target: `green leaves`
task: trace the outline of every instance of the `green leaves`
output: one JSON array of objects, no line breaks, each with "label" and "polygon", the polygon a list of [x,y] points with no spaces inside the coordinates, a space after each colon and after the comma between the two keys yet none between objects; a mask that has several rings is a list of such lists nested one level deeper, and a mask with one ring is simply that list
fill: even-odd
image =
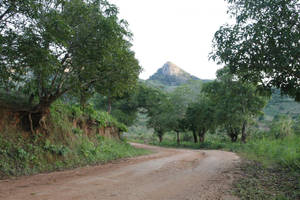
[{"label": "green leaves", "polygon": [[[35,109],[39,109],[45,105],[49,105],[64,94],[71,91],[81,92],[85,90],[91,93],[97,91],[104,95],[115,97],[120,96],[134,87],[141,69],[131,49],[130,39],[132,34],[127,30],[127,23],[123,20],[119,20],[117,16],[118,11],[115,6],[110,4],[106,1],[90,1],[76,0],[72,1],[60,0],[50,0],[46,1],[27,1],[22,3],[11,1],[4,1],[0,8],[0,16],[8,10],[12,15],[9,22],[0,22],[11,26],[1,26],[0,39],[1,44],[0,55],[0,81],[5,88],[9,90],[15,88],[27,95],[33,95],[38,98],[39,102]],[[29,8],[24,10],[20,8]]]},{"label": "green leaves", "polygon": [[293,134],[293,121],[289,116],[283,115],[281,116],[277,116],[273,119],[271,127],[271,132],[275,137],[276,139],[281,138],[281,139],[288,136]]},{"label": "green leaves", "polygon": [[199,100],[198,102],[190,104],[186,112],[186,119],[188,126],[189,130],[195,131],[204,135],[208,130],[212,130],[214,129],[216,124],[215,121],[215,113],[216,111],[211,102],[211,100],[204,96],[202,96]]},{"label": "green leaves", "polygon": [[213,45],[213,52],[210,57],[219,63],[225,64],[231,69],[229,70],[241,79],[250,81],[268,88],[275,87],[279,88],[282,92],[291,96],[298,100],[300,97],[300,58],[299,54],[300,44],[300,20],[299,9],[297,0],[281,1],[282,0],[269,1],[251,0],[253,1],[239,0],[227,0],[230,4],[229,13],[237,19],[235,25],[226,25],[221,27],[215,34]]},{"label": "green leaves", "polygon": [[246,130],[247,123],[260,114],[267,102],[267,98],[263,96],[260,96],[258,92],[256,91],[256,87],[251,84],[236,80],[234,76],[230,74],[227,68],[225,68],[217,72],[218,80],[212,82],[205,85],[203,90],[213,105],[216,114],[214,114],[217,125],[225,128],[230,136],[238,137],[236,136]]}]

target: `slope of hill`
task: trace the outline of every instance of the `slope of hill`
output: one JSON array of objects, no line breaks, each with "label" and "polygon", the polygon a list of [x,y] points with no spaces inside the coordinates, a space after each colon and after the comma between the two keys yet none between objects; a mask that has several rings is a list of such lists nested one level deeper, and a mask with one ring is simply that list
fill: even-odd
[{"label": "slope of hill", "polygon": [[269,102],[265,108],[264,110],[265,116],[265,118],[271,120],[274,116],[279,115],[288,115],[295,119],[299,117],[300,113],[300,103],[295,101],[287,96],[281,96],[280,91],[281,90],[276,89],[272,91],[272,96]]},{"label": "slope of hill", "polygon": [[192,80],[198,80],[200,79],[196,77],[191,75],[183,70],[172,62],[168,62],[164,64],[162,68],[158,69],[158,71],[149,78],[150,81],[156,83],[158,82],[165,85],[172,86],[176,86],[187,83]]}]

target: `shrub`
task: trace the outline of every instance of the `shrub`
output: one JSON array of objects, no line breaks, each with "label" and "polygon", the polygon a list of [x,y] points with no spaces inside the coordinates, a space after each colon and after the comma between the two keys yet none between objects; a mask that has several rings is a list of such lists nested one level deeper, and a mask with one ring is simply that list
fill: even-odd
[{"label": "shrub", "polygon": [[293,134],[293,121],[290,117],[286,115],[281,115],[283,116],[278,116],[273,119],[271,127],[272,127],[271,130],[272,135],[274,135],[274,137],[278,139],[279,138],[283,138],[285,137]]}]

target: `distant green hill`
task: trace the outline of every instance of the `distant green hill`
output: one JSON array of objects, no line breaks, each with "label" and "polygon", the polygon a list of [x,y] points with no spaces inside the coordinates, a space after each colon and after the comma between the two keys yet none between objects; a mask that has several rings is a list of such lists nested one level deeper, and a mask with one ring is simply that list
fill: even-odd
[{"label": "distant green hill", "polygon": [[143,82],[147,85],[151,87],[157,88],[167,92],[171,92],[180,85],[168,85],[164,84],[159,81],[155,80],[151,80],[147,79],[149,80],[142,80],[142,82]]}]

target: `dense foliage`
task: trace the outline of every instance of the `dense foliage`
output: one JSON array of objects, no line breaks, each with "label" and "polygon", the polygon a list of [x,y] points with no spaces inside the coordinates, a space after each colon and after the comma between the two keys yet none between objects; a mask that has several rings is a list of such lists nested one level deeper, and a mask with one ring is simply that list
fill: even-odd
[{"label": "dense foliage", "polygon": [[[33,135],[14,126],[9,126],[9,122],[10,118],[0,120],[8,125],[3,129],[1,126],[0,143],[0,179],[12,176],[26,175],[57,170],[69,169],[75,167],[84,166],[88,164],[98,164],[125,157],[130,157],[147,153],[149,152],[141,149],[136,149],[124,141],[111,137],[99,134],[99,130],[110,131],[119,134],[119,131],[127,131],[126,126],[120,123],[107,113],[94,110],[92,106],[88,106],[86,110],[82,111],[79,105],[66,104],[61,101],[56,101],[51,107],[51,114],[47,121],[47,125],[51,131],[51,134],[45,136],[44,132]],[[6,115],[6,111],[0,110],[1,115]]]},{"label": "dense foliage", "polygon": [[274,87],[280,88],[282,92],[291,96],[300,101],[300,58],[300,29],[299,0],[269,0],[265,1],[257,0],[226,0],[230,6],[228,12],[236,19],[236,23],[232,25],[224,25],[215,33],[214,42],[214,49],[212,54],[212,58],[220,63],[227,65],[234,74],[245,80],[249,80],[261,86],[269,88]]},{"label": "dense foliage", "polygon": [[1,46],[0,53],[0,77],[1,87],[8,91],[16,91],[27,96],[31,106],[24,109],[29,112],[44,115],[51,104],[66,93],[79,91],[81,93],[85,91],[92,92],[96,91],[104,95],[117,96],[131,89],[137,80],[140,70],[138,63],[130,49],[131,45],[130,40],[131,34],[127,29],[127,23],[117,18],[118,10],[106,1],[93,0],[89,1],[75,0],[73,1],[39,0],[37,1],[25,1],[21,3],[13,1],[5,1],[1,4],[0,39]]},{"label": "dense foliage", "polygon": [[257,116],[262,114],[262,110],[267,103],[266,99],[262,96],[256,91],[256,87],[251,84],[240,82],[242,81],[234,80],[233,76],[229,72],[228,74],[227,68],[218,71],[218,78],[216,81],[209,83],[205,86],[204,91],[208,96],[214,107],[216,111],[215,118],[217,125],[221,126],[226,129],[227,134],[231,137],[232,141],[237,141],[239,134],[242,134],[242,141],[245,142],[247,136],[246,129],[250,122]]},{"label": "dense foliage", "polygon": [[[112,4],[105,0],[31,0],[21,1],[3,0],[0,4],[0,111],[2,115],[0,119],[0,176],[30,174],[42,171],[48,171],[90,164],[95,164],[122,157],[137,155],[143,152],[135,149],[125,142],[119,141],[121,133],[127,131],[126,125],[120,122],[108,113],[98,108],[90,99],[96,95],[115,100],[134,91],[141,68],[131,48],[132,33],[128,29],[127,21],[118,18],[118,9]],[[12,126],[11,119],[6,119],[5,116],[13,118],[16,122]],[[113,137],[115,141],[103,138],[102,136]],[[124,104],[121,108],[125,111]]]},{"label": "dense foliage", "polygon": [[208,98],[203,96],[200,99],[197,103],[194,103],[190,104],[186,111],[186,122],[188,129],[192,131],[193,133],[194,138],[194,142],[197,142],[197,136],[194,134],[198,134],[200,142],[204,142],[205,135],[207,131],[215,129],[216,124],[215,116],[216,114],[213,105]]}]

